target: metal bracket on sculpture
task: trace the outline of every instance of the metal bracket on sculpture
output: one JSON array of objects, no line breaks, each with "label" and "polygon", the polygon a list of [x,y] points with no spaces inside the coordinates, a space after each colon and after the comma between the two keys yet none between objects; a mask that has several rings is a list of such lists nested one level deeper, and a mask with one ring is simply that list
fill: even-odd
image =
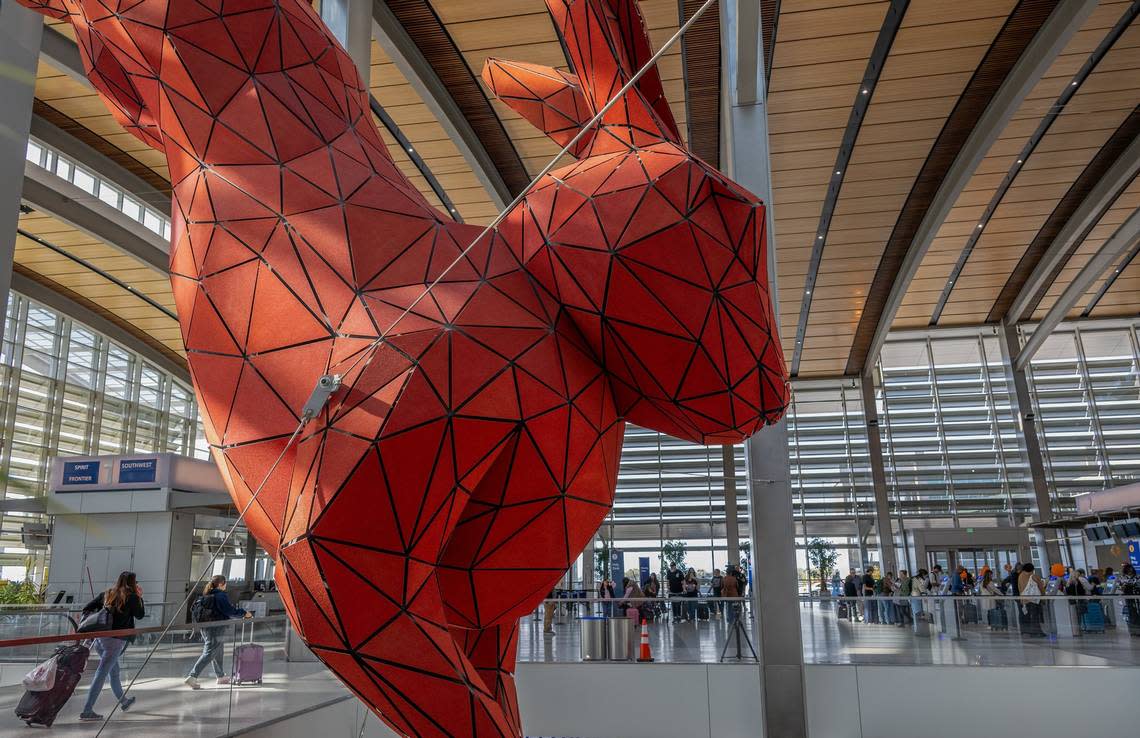
[{"label": "metal bracket on sculpture", "polygon": [[306,423],[316,417],[321,410],[327,403],[330,397],[341,388],[342,379],[340,375],[328,374],[320,377],[313,391],[303,407],[302,416],[302,421]]}]

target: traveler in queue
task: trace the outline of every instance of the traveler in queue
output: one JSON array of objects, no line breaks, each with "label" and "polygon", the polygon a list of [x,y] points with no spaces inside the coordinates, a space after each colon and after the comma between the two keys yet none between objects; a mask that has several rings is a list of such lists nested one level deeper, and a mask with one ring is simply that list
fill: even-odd
[{"label": "traveler in queue", "polygon": [[685,619],[694,622],[697,620],[697,600],[699,596],[699,582],[695,570],[690,568],[685,577],[683,584],[683,597],[688,600]]},{"label": "traveler in queue", "polygon": [[[739,581],[736,575],[735,567],[730,564],[726,569],[726,575],[723,579],[722,586],[722,596],[726,598],[735,598],[740,596],[739,589]],[[737,602],[727,602],[726,606],[727,622],[731,623],[735,621],[738,616],[740,611],[741,603]]]},{"label": "traveler in queue", "polygon": [[723,602],[719,602],[719,598],[723,597],[723,584],[724,578],[719,568],[715,569],[710,583],[712,591],[712,596],[717,599],[712,604],[711,608],[714,612],[719,613],[723,610]]},{"label": "traveler in queue", "polygon": [[1021,624],[1021,631],[1023,636],[1036,637],[1046,637],[1043,628],[1043,608],[1039,598],[1045,592],[1045,583],[1035,571],[1035,567],[1030,563],[1025,563],[1018,581],[1018,594],[1023,598],[1020,602]]},{"label": "traveler in queue", "polygon": [[846,601],[847,607],[848,619],[852,621],[856,621],[860,620],[857,610],[858,605],[855,599],[859,596],[858,581],[855,568],[851,568],[847,577],[844,582],[844,588],[843,593],[845,598],[851,598]]},{"label": "traveler in queue", "polygon": [[905,627],[913,623],[913,613],[911,608],[910,599],[912,588],[912,578],[907,570],[901,568],[897,583],[897,596],[895,600],[895,605],[898,618],[898,627]]},{"label": "traveler in queue", "polygon": [[878,623],[878,612],[877,605],[874,599],[876,583],[873,574],[873,567],[867,566],[861,581],[861,595],[865,598],[864,607],[864,622],[871,623]]},{"label": "traveler in queue", "polygon": [[674,620],[678,620],[682,619],[681,603],[675,599],[680,598],[683,592],[683,585],[685,577],[684,573],[677,567],[676,563],[671,563],[666,576],[669,598],[675,600],[672,604],[672,616]]},{"label": "traveler in queue", "polygon": [[1125,613],[1130,634],[1134,637],[1140,637],[1140,602],[1136,598],[1140,593],[1140,579],[1137,575],[1135,568],[1132,564],[1125,564],[1122,569],[1117,581],[1120,593],[1128,597],[1125,601]]},{"label": "traveler in queue", "polygon": [[251,618],[252,614],[233,605],[226,594],[227,581],[224,576],[216,575],[205,586],[202,594],[192,606],[192,613],[195,622],[202,625],[201,631],[204,641],[202,653],[191,669],[183,683],[196,690],[202,688],[198,678],[208,663],[212,666],[218,685],[230,684],[230,677],[225,675],[222,667],[224,652],[224,642],[225,628],[222,622],[230,619]]},{"label": "traveler in queue", "polygon": [[[100,637],[94,639],[92,650],[100,654],[100,660],[89,688],[85,704],[79,719],[83,721],[102,721],[104,717],[94,711],[95,704],[108,677],[111,681],[111,688],[121,710],[128,711],[135,701],[135,696],[126,697],[120,679],[120,658],[134,636],[119,637]],[[125,571],[119,575],[115,585],[89,602],[83,610],[84,616],[106,609],[110,615],[110,630],[125,630],[135,628],[135,619],[145,617],[145,609],[141,590],[135,572]]]},{"label": "traveler in queue", "polygon": [[920,568],[911,580],[911,598],[910,602],[913,615],[916,618],[923,613],[923,604],[921,598],[927,595],[929,587],[928,576],[927,570]]}]

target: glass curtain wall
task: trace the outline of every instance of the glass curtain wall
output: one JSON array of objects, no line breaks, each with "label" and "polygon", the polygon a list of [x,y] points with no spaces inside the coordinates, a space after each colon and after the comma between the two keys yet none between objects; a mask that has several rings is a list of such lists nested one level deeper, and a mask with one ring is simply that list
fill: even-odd
[{"label": "glass curtain wall", "polygon": [[[0,359],[0,437],[0,473],[6,501],[44,496],[51,458],[60,455],[85,455],[145,452],[171,452],[204,458],[208,455],[198,420],[197,408],[191,388],[130,350],[58,312],[13,292],[9,300]],[[19,566],[28,552],[22,548],[20,534],[23,523],[40,521],[41,515],[5,511],[0,518],[0,559],[6,567]]]},{"label": "glass curtain wall", "polygon": [[1135,322],[1095,322],[1061,326],[1048,337],[1030,363],[1029,380],[1042,433],[1042,443],[1049,486],[1056,507],[1062,512],[1072,512],[1072,497],[1077,494],[1134,482],[1140,474],[1140,365]]}]

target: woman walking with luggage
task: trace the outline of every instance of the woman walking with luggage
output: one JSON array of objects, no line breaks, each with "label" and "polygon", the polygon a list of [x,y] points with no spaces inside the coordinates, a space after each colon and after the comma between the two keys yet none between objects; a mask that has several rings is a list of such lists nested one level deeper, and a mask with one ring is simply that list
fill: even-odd
[{"label": "woman walking with luggage", "polygon": [[198,677],[208,664],[212,665],[218,685],[230,684],[231,678],[225,675],[222,667],[224,652],[224,637],[225,629],[221,621],[252,617],[251,613],[232,605],[226,593],[227,581],[224,576],[216,575],[206,584],[202,595],[192,604],[192,617],[196,623],[204,624],[201,630],[204,642],[202,653],[191,669],[189,674],[185,680],[185,684],[196,690],[201,688]]},{"label": "woman walking with luggage", "polygon": [[[111,681],[111,689],[122,710],[127,712],[135,701],[135,697],[126,697],[120,679],[120,658],[134,636],[119,637],[98,637],[94,641],[91,649],[100,654],[99,665],[91,682],[83,711],[80,716],[80,721],[102,721],[104,717],[94,711],[95,704],[108,677]],[[135,619],[146,616],[141,590],[134,572],[124,571],[119,576],[115,585],[89,602],[84,609],[85,616],[105,609],[109,615],[109,630],[125,630],[135,628]]]}]

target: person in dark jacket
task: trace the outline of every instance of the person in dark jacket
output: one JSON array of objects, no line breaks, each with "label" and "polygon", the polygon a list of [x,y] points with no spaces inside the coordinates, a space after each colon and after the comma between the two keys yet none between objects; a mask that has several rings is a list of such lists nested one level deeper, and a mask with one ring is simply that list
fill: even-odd
[{"label": "person in dark jacket", "polygon": [[218,684],[225,685],[230,683],[230,677],[224,675],[222,667],[224,655],[224,639],[225,629],[221,623],[226,620],[252,617],[251,613],[234,606],[230,601],[226,593],[227,580],[224,576],[218,575],[211,578],[204,589],[199,610],[203,615],[199,621],[204,642],[202,653],[191,669],[184,683],[194,689],[202,688],[197,676],[205,669],[207,664],[211,664]]},{"label": "person in dark jacket", "polygon": [[[120,679],[120,657],[134,636],[100,637],[94,639],[92,650],[100,654],[100,661],[89,688],[85,704],[80,716],[80,721],[102,721],[104,717],[94,711],[95,704],[108,677],[111,681],[111,689],[122,710],[127,712],[135,701],[135,697],[126,697]],[[127,630],[135,628],[135,619],[145,617],[145,611],[141,588],[134,572],[124,571],[119,576],[115,585],[89,602],[83,610],[84,616],[105,609],[109,612],[111,620],[111,630]]]},{"label": "person in dark jacket", "polygon": [[682,610],[681,603],[676,599],[681,597],[683,593],[683,586],[685,575],[677,566],[676,563],[671,563],[666,574],[666,580],[669,598],[674,601],[672,604],[672,618],[679,621],[682,617]]}]

